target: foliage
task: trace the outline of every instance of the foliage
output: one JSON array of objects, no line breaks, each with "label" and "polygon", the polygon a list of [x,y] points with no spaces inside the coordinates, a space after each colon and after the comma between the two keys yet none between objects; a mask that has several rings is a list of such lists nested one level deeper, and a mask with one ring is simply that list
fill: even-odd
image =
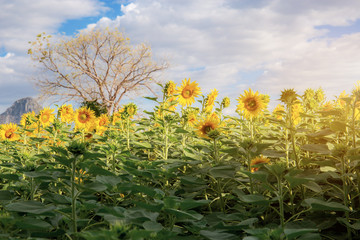
[{"label": "foliage", "polygon": [[[20,126],[1,124],[0,185],[1,212],[0,217],[1,237],[7,239],[187,239],[249,239],[359,239],[360,219],[360,204],[359,95],[356,88],[351,96],[340,97],[329,105],[321,90],[309,91],[301,97],[292,89],[283,91],[284,106],[271,113],[265,107],[265,95],[252,94],[257,103],[263,102],[260,111],[250,117],[243,111],[254,110],[254,106],[242,109],[237,116],[224,116],[223,109],[229,106],[229,100],[216,101],[217,94],[213,94],[211,102],[204,96],[199,100],[201,108],[189,106],[176,110],[177,104],[175,86],[165,85],[162,99],[147,97],[156,103],[156,107],[143,118],[136,117],[137,106],[131,103],[121,108],[111,116],[101,115],[94,118],[92,110],[85,107],[73,111],[69,105],[57,114],[47,107],[43,115],[25,114]],[[323,97],[321,101],[312,102],[316,92]],[[210,105],[215,105],[215,112],[209,112]],[[294,108],[297,103],[302,108]]]}]

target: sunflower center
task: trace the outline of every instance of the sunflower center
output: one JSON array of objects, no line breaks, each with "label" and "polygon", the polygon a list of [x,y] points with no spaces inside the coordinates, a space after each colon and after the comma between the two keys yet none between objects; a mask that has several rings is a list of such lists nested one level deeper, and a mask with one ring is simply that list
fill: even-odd
[{"label": "sunflower center", "polygon": [[212,130],[213,130],[212,126],[210,125],[205,125],[203,128],[203,132],[206,134],[210,132]]},{"label": "sunflower center", "polygon": [[186,98],[191,98],[193,94],[193,91],[191,89],[185,88],[182,92],[182,94],[183,98],[188,99]]},{"label": "sunflower center", "polygon": [[11,130],[7,130],[5,133],[5,137],[8,139],[12,138],[13,134],[13,131]]},{"label": "sunflower center", "polygon": [[79,116],[79,121],[82,123],[86,123],[88,118],[87,114],[85,113],[81,113]]},{"label": "sunflower center", "polygon": [[45,114],[41,116],[42,123],[43,122],[48,122],[50,117],[48,114]]},{"label": "sunflower center", "polygon": [[106,119],[101,119],[99,123],[99,126],[104,126],[106,121],[104,120]]},{"label": "sunflower center", "polygon": [[250,111],[253,111],[257,109],[257,101],[254,99],[248,99],[245,103],[245,108]]}]

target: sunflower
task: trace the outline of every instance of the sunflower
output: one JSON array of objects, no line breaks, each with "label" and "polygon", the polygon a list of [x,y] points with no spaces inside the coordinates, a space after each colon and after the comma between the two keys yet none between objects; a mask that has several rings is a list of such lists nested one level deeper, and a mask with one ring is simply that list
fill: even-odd
[{"label": "sunflower", "polygon": [[[36,120],[36,115],[34,111],[30,112],[29,112],[22,115],[20,122],[20,124],[23,128],[28,130],[28,131],[25,132],[27,136],[34,136],[38,131],[38,124]],[[31,130],[30,132],[29,130],[30,128]]]},{"label": "sunflower", "polygon": [[182,84],[177,90],[178,95],[179,93],[178,100],[179,104],[180,104],[183,106],[188,106],[195,102],[195,97],[197,97],[201,93],[197,83],[195,82],[190,83],[190,77],[187,81],[185,78],[182,82]]},{"label": "sunflower", "polygon": [[137,107],[136,104],[132,103],[130,103],[124,106],[124,111],[123,113],[127,116],[125,117],[129,117],[131,118],[135,115],[137,111]]},{"label": "sunflower", "polygon": [[2,124],[0,127],[0,136],[2,140],[6,140],[13,141],[17,140],[21,137],[16,133],[18,130],[18,126],[16,124],[10,123],[8,124]]},{"label": "sunflower", "polygon": [[197,121],[197,116],[196,112],[192,111],[193,112],[189,112],[186,117],[186,118],[188,125],[193,127],[193,125],[194,127]]},{"label": "sunflower", "polygon": [[109,117],[105,114],[103,114],[99,116],[96,121],[96,132],[98,135],[102,135],[107,129],[107,125],[109,125],[110,121],[109,122]]},{"label": "sunflower", "polygon": [[224,97],[221,103],[221,106],[224,108],[226,108],[230,106],[230,98],[229,97],[225,97],[225,99]]},{"label": "sunflower", "polygon": [[321,110],[324,111],[330,111],[334,109],[334,104],[332,102],[328,101],[327,101],[321,106]]},{"label": "sunflower", "polygon": [[295,103],[297,100],[298,95],[296,93],[293,89],[286,89],[283,91],[281,91],[280,101],[281,101],[287,105],[291,105]]},{"label": "sunflower", "polygon": [[112,115],[112,124],[115,125],[116,123],[121,121],[122,120],[122,116],[124,112],[124,107],[121,108],[116,112]]},{"label": "sunflower", "polygon": [[267,106],[261,94],[259,94],[256,90],[255,94],[250,88],[248,92],[245,90],[243,95],[242,95],[237,99],[239,104],[237,106],[237,110],[242,112],[244,115],[246,119],[250,119],[254,117],[256,117],[262,114],[264,109],[266,109]]},{"label": "sunflower", "polygon": [[346,94],[345,90],[342,92],[341,93],[337,99],[338,106],[341,107],[345,107],[346,103],[347,102],[343,99],[348,98],[349,98],[349,94]]},{"label": "sunflower", "polygon": [[25,128],[32,128],[32,126],[34,126],[36,122],[35,119],[36,116],[34,111],[26,113],[21,116],[20,125],[24,127]]},{"label": "sunflower", "polygon": [[176,85],[173,81],[169,81],[165,86],[165,90],[166,96],[169,96],[167,97],[174,95],[176,92]]},{"label": "sunflower", "polygon": [[62,122],[71,123],[74,119],[74,112],[73,108],[71,104],[67,105],[63,105],[59,108],[59,112],[60,116]]},{"label": "sunflower", "polygon": [[292,108],[292,117],[291,115],[294,124],[296,125],[300,123],[301,119],[300,113],[304,112],[303,111],[303,109],[301,105],[302,104],[296,103],[298,104],[295,104],[291,106]]},{"label": "sunflower", "polygon": [[89,130],[92,126],[95,119],[95,115],[94,111],[86,107],[82,107],[82,108],[77,109],[74,115],[75,121],[75,125],[76,129],[80,129]]},{"label": "sunflower", "polygon": [[168,105],[168,110],[174,112],[176,109],[176,107],[178,103],[176,101],[176,97],[174,96],[170,96],[172,97],[168,98],[167,102],[169,106]]},{"label": "sunflower", "polygon": [[205,112],[211,112],[213,108],[213,107],[215,104],[215,100],[218,95],[218,91],[215,89],[211,91],[211,92],[207,97],[205,107]]},{"label": "sunflower", "polygon": [[[251,160],[250,165],[252,168],[251,167],[251,172],[254,172],[259,170],[259,167],[255,167],[257,165],[262,164],[266,164],[270,162],[270,159],[261,155],[257,157],[255,157],[255,158]],[[254,167],[252,167],[253,165]]]},{"label": "sunflower", "polygon": [[276,119],[280,120],[283,119],[283,115],[285,111],[284,106],[280,104],[278,104],[273,111],[274,116],[275,114]]},{"label": "sunflower", "polygon": [[200,137],[206,138],[210,138],[208,134],[212,131],[218,129],[220,123],[219,118],[217,118],[212,115],[208,115],[205,119],[198,123],[197,128],[198,129],[197,132]]},{"label": "sunflower", "polygon": [[40,111],[39,115],[39,119],[40,123],[43,127],[47,127],[48,126],[54,121],[55,117],[54,113],[53,115],[54,109],[50,109],[48,106],[47,108],[45,108],[41,111]]}]

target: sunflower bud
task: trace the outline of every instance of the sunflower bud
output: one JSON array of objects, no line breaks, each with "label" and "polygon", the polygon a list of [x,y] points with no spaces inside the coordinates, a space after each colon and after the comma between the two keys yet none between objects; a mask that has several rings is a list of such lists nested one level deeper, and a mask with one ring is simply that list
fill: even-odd
[{"label": "sunflower bud", "polygon": [[287,105],[291,105],[295,103],[297,100],[298,95],[296,93],[293,89],[285,89],[285,90],[281,92],[281,94],[280,101],[281,101]]},{"label": "sunflower bud", "polygon": [[221,106],[224,108],[226,108],[230,106],[230,98],[229,97],[225,97],[225,99],[224,97],[221,103]]},{"label": "sunflower bud", "polygon": [[71,142],[69,146],[67,148],[68,151],[72,153],[75,157],[82,155],[86,152],[86,144],[84,143],[82,143],[78,141],[74,141],[72,142]]}]

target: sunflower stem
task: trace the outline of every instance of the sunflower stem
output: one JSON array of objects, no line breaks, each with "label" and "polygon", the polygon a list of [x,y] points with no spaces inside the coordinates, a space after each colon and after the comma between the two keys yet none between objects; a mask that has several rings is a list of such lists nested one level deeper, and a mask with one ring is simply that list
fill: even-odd
[{"label": "sunflower stem", "polygon": [[72,163],[71,176],[71,190],[72,212],[71,217],[72,215],[72,220],[73,226],[72,224],[73,232],[77,233],[77,224],[76,207],[76,198],[77,196],[75,192],[76,189],[75,184],[76,166],[76,161],[77,157],[75,157]]}]

